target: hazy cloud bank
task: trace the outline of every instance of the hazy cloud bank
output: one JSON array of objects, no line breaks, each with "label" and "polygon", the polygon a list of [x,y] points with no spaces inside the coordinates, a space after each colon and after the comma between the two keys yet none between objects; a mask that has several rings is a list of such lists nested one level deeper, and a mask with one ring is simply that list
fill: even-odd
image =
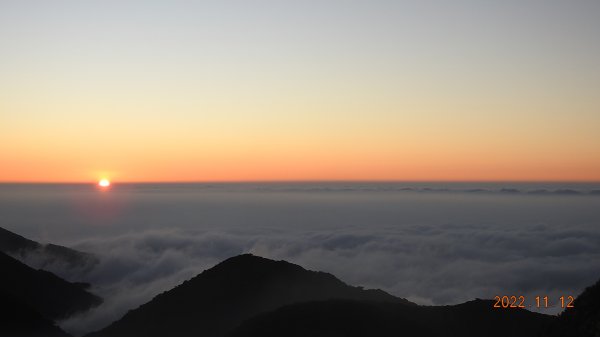
[{"label": "hazy cloud bank", "polygon": [[309,183],[299,184],[147,184],[117,185],[107,194],[86,186],[0,186],[0,212],[4,227],[39,242],[60,244],[96,254],[100,260],[92,270],[78,274],[70,269],[57,272],[68,279],[88,281],[94,285],[93,290],[105,298],[106,303],[91,312],[61,323],[70,332],[79,333],[101,328],[141,304],[228,257],[247,252],[275,259],[284,259],[314,270],[330,272],[349,284],[380,288],[422,304],[447,304],[502,295],[550,296],[573,295],[600,278],[600,198],[595,194],[598,184],[510,184]]},{"label": "hazy cloud bank", "polygon": [[501,228],[493,225],[463,226],[454,223],[441,226],[417,225],[383,229],[358,229],[339,231],[308,231],[291,234],[283,232],[195,231],[176,229],[144,231],[105,239],[89,240],[79,243],[76,248],[98,254],[102,260],[97,267],[87,275],[87,280],[96,286],[95,290],[106,299],[106,303],[93,311],[61,323],[64,328],[75,333],[101,328],[161,292],[167,290],[228,257],[247,252],[275,259],[285,259],[311,269],[331,272],[347,283],[385,289],[395,295],[408,298],[422,304],[452,304],[475,298],[490,298],[496,295],[525,295],[532,299],[538,295],[551,296],[572,295],[600,277],[600,269],[595,268],[600,260],[600,234],[592,225],[575,228],[536,226]]}]

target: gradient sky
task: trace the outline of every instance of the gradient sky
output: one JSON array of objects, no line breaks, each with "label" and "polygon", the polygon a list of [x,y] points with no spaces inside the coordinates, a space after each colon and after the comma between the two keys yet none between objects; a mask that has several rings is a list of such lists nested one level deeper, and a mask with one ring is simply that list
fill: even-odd
[{"label": "gradient sky", "polygon": [[104,177],[120,181],[307,180],[600,180],[600,1],[347,1],[110,1],[48,1],[0,0],[0,181],[91,181]]}]

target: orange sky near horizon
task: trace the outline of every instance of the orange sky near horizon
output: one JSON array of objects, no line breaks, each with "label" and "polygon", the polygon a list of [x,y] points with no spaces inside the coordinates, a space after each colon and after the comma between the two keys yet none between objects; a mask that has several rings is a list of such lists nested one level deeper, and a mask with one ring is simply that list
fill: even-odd
[{"label": "orange sky near horizon", "polygon": [[[358,140],[353,144],[350,140],[344,145],[325,141],[302,147],[298,144],[279,144],[272,146],[263,143],[233,144],[231,148],[224,148],[202,141],[174,140],[173,145],[190,143],[189,147],[172,150],[168,144],[162,143],[157,147],[147,148],[143,141],[121,146],[117,143],[99,145],[95,149],[84,144],[78,148],[49,144],[66,150],[44,153],[34,149],[32,153],[3,151],[2,162],[2,180],[6,182],[91,182],[103,178],[124,182],[217,181],[375,180],[464,181],[600,181],[598,161],[578,162],[585,153],[569,152],[568,146],[555,152],[541,153],[531,159],[531,150],[509,147],[502,151],[497,148],[490,154],[486,145],[465,147],[454,144],[440,144],[439,148],[427,148],[410,146],[388,149],[380,148],[376,150]],[[561,156],[555,156],[558,151],[562,151]]]},{"label": "orange sky near horizon", "polygon": [[600,66],[598,3],[575,1],[567,3],[549,1],[539,6],[512,1],[491,3],[463,0],[447,3],[373,1],[366,3],[337,1],[285,3],[267,0],[259,5],[234,0],[230,5],[205,2],[57,2],[34,1],[34,7],[15,0],[0,3],[0,182],[92,182],[104,178],[124,182],[223,181],[313,181],[317,180],[406,181],[600,181]]}]

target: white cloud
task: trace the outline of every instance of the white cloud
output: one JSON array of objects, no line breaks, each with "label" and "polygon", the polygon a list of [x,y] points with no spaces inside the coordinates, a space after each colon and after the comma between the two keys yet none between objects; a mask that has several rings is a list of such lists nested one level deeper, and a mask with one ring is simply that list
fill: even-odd
[{"label": "white cloud", "polygon": [[101,263],[87,276],[97,292],[106,299],[106,303],[97,309],[61,323],[64,328],[74,333],[98,329],[117,319],[128,310],[132,309],[228,257],[248,252],[270,258],[288,260],[310,269],[330,272],[349,284],[383,289],[397,296],[408,298],[422,304],[453,304],[476,298],[492,298],[496,295],[524,295],[531,299],[538,295],[556,297],[570,295],[595,281],[600,275],[600,270],[593,270],[593,261],[600,261],[600,235],[590,228],[567,230],[561,227],[536,226],[501,229],[491,225],[482,225],[475,229],[471,226],[450,225],[435,227],[426,225],[399,227],[394,230],[359,229],[340,231],[310,231],[289,233],[206,231],[194,231],[177,229],[144,231],[106,239],[88,240],[79,244],[77,248],[99,254]]}]

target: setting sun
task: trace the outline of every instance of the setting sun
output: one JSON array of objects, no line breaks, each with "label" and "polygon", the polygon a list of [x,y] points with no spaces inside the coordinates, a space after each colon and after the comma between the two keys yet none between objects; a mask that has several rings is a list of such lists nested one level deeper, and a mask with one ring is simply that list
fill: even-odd
[{"label": "setting sun", "polygon": [[109,187],[110,185],[110,181],[107,179],[101,179],[98,183],[99,186],[102,187]]}]

